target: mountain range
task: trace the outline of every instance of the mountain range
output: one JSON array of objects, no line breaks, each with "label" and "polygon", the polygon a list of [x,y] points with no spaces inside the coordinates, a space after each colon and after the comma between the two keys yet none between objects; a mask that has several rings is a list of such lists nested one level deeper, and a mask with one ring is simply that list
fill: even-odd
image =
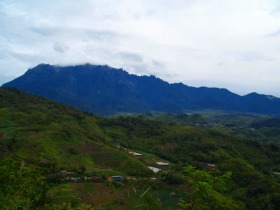
[{"label": "mountain range", "polygon": [[11,87],[19,89],[29,93],[46,97],[75,107],[92,113],[104,115],[125,112],[136,113],[153,111],[158,112],[183,113],[192,110],[198,111],[203,110],[216,110],[228,112],[252,113],[280,115],[280,99],[270,95],[265,95],[253,93],[243,96],[233,93],[226,89],[202,87],[197,88],[188,86],[181,83],[175,83],[171,84],[154,76],[139,76],[130,74],[122,69],[117,69],[104,65],[93,65],[89,64],[63,67],[46,64],[41,64],[28,70],[25,74],[8,83],[4,84],[3,87]]}]

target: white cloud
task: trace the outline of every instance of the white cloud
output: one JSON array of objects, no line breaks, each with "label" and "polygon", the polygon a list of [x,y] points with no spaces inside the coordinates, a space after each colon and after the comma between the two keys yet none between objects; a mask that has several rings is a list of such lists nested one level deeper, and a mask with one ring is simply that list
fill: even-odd
[{"label": "white cloud", "polygon": [[253,91],[280,96],[278,85],[280,81],[280,73],[278,69],[280,62],[278,56],[280,49],[280,28],[279,3],[274,0],[238,0],[234,1],[230,0],[221,1],[215,0],[208,1],[204,0],[152,0],[89,0],[79,1],[59,0],[40,1],[30,0],[22,1],[0,0],[0,23],[1,27],[0,40],[0,74],[12,77],[20,76],[29,68],[41,63],[60,64],[93,63],[106,64],[119,68],[124,68],[131,73],[142,74],[154,74],[159,77],[170,82],[183,82],[189,85],[202,86],[216,86],[228,88],[241,94],[245,94]]}]

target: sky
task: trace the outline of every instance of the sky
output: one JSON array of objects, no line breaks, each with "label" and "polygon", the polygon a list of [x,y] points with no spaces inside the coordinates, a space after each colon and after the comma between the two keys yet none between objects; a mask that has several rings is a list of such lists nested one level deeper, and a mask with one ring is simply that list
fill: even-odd
[{"label": "sky", "polygon": [[95,64],[104,64],[117,68],[122,68],[132,74],[143,75],[153,75],[171,83],[181,82],[190,86],[198,87],[202,86],[226,88],[233,92],[243,95],[254,92],[280,97],[280,2],[276,0],[114,0],[50,0],[46,1],[30,0],[0,0],[0,85],[13,79],[23,74],[29,69],[41,63],[45,63],[64,66],[88,63]]}]

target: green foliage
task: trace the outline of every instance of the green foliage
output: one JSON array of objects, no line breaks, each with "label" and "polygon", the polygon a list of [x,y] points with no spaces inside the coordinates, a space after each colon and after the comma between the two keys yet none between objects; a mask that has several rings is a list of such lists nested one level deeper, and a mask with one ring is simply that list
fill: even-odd
[{"label": "green foliage", "polygon": [[226,161],[220,166],[221,170],[225,171],[230,170],[234,170],[234,173],[232,175],[232,180],[238,185],[233,185],[233,197],[246,203],[247,209],[277,209],[278,201],[270,198],[279,195],[279,189],[280,185],[271,177],[261,173],[255,169],[255,167],[249,164],[245,161],[241,159],[231,159]]},{"label": "green foliage", "polygon": [[86,114],[82,112],[46,99],[29,95],[13,89],[6,89],[0,88],[0,95],[2,99],[0,105],[0,135],[1,141],[0,156],[7,154],[11,152],[21,158],[29,162],[33,162],[42,154],[40,165],[54,171],[58,168],[64,168],[69,169],[84,166],[88,172],[101,168],[107,167],[111,169],[118,170],[131,175],[143,175],[151,173],[144,164],[125,153],[115,150],[111,147],[104,144],[111,139],[105,135],[102,130],[97,124],[98,118]]},{"label": "green foliage", "polygon": [[62,203],[64,204],[59,205],[61,204],[47,204],[43,207],[41,207],[38,209],[45,210],[94,210],[96,209],[91,206],[92,205],[83,204],[79,204],[73,205],[70,203]]},{"label": "green foliage", "polygon": [[228,172],[222,175],[218,176],[213,176],[209,173],[205,171],[200,170],[196,170],[194,167],[189,165],[190,166],[184,167],[184,172],[186,176],[186,178],[188,182],[189,190],[187,193],[187,201],[183,200],[181,200],[179,204],[182,208],[187,209],[193,209],[191,210],[198,209],[213,209],[213,207],[216,207],[220,205],[218,200],[214,200],[215,198],[214,194],[217,189],[215,186],[219,185],[223,185],[225,186],[227,180],[229,180],[231,176],[231,172]]},{"label": "green foliage", "polygon": [[152,193],[152,188],[150,184],[147,181],[140,189],[136,187],[132,184],[129,189],[128,192],[128,198],[132,200],[133,205],[132,209],[139,210],[154,210],[161,209],[161,205],[160,200],[157,195],[153,192]]},{"label": "green foliage", "polygon": [[40,199],[42,195],[44,187],[44,177],[41,175],[39,170],[33,167],[26,166],[24,160],[20,163],[16,161],[9,158],[5,158],[0,161],[0,209],[29,209],[32,207],[36,206],[36,204]]},{"label": "green foliage", "polygon": [[149,191],[151,191],[151,187],[148,188],[144,190],[145,191],[140,192],[140,194],[135,207],[134,209],[138,209],[153,210],[160,209],[160,202],[158,198]]},{"label": "green foliage", "polygon": [[184,168],[184,171],[189,178],[188,181],[191,191],[187,194],[189,194],[188,199],[188,203],[181,202],[180,205],[181,206],[187,209],[208,209],[208,206],[206,200],[208,197],[208,195],[213,189],[210,183],[211,182],[213,181],[211,175],[208,173],[204,171],[199,170],[195,170],[195,168],[191,166],[189,166]]},{"label": "green foliage", "polygon": [[[143,115],[136,117],[121,117],[108,118],[96,117],[63,105],[42,98],[29,95],[14,89],[6,89],[0,88],[0,157],[4,161],[7,156],[26,161],[23,170],[27,173],[20,174],[20,164],[16,162],[1,162],[3,170],[3,184],[10,193],[10,198],[1,200],[8,206],[8,202],[18,205],[13,199],[17,199],[21,205],[34,207],[36,203],[43,208],[45,199],[37,200],[43,191],[53,192],[52,199],[63,200],[64,193],[58,190],[55,195],[60,178],[56,175],[59,170],[64,169],[74,172],[81,177],[94,172],[105,180],[109,176],[118,174],[124,176],[131,175],[138,179],[137,186],[137,195],[134,200],[134,204],[147,206],[154,201],[147,196],[162,188],[177,188],[184,189],[189,193],[183,203],[186,208],[192,208],[194,203],[195,208],[206,208],[207,204],[212,209],[276,209],[279,204],[279,178],[274,172],[280,172],[280,145],[258,141],[265,138],[267,142],[277,137],[279,128],[271,127],[273,123],[266,127],[258,127],[255,131],[246,126],[260,117],[252,116],[243,116],[221,115],[215,123],[213,115],[179,115],[175,117],[168,114],[163,115],[164,122],[154,121],[157,116],[153,114],[148,114],[148,119]],[[24,174],[30,174],[29,178],[39,174],[38,167],[42,169],[46,175],[50,190],[42,186],[39,179],[36,196],[32,190],[25,194],[30,200],[23,196],[13,197],[13,192],[21,192],[21,187],[36,185],[36,177],[34,182],[23,181],[28,179]],[[156,176],[146,165],[156,166],[156,161],[163,160],[171,162],[169,169],[162,167],[162,171],[156,182],[144,187],[140,184],[140,180]],[[77,191],[77,183],[72,183],[71,190],[77,192],[77,195],[67,197],[66,201],[71,207],[61,206],[58,201],[57,208],[75,208],[79,203],[83,190]],[[138,159],[128,154],[124,147],[142,153],[143,157]],[[115,190],[126,191],[126,183],[121,183]],[[190,168],[186,169],[184,178],[182,168],[187,165],[193,165],[198,169]],[[224,127],[211,125],[217,125],[221,122],[227,122],[233,125]],[[225,177],[226,171],[233,171],[230,181]],[[114,200],[118,199],[114,196],[106,205],[114,207]],[[174,208],[179,198],[170,199],[174,203],[167,208]],[[206,126],[186,126],[185,124],[191,125],[196,122]],[[214,168],[208,167],[208,163],[216,164]],[[122,201],[120,205],[129,205],[127,201]],[[238,128],[239,124],[246,127]],[[20,183],[17,187],[14,183]]]},{"label": "green foliage", "polygon": [[174,184],[178,185],[179,184],[183,184],[184,180],[183,176],[179,173],[175,171],[169,171],[167,172],[162,174],[162,177],[161,177],[164,182],[170,184]]}]

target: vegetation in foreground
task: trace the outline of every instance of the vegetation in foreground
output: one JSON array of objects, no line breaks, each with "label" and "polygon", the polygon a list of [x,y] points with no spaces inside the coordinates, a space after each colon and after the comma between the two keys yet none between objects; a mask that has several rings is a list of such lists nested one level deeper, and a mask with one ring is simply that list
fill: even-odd
[{"label": "vegetation in foreground", "polygon": [[[279,174],[280,148],[277,144],[270,144],[251,137],[245,133],[241,135],[234,135],[225,128],[217,127],[203,127],[157,121],[146,119],[141,116],[133,117],[102,118],[93,116],[43,98],[32,96],[13,89],[0,88],[0,153],[1,157],[0,166],[1,185],[0,208],[7,209],[127,209],[262,209],[276,209],[280,204],[280,178]],[[108,177],[116,175],[127,178],[121,181],[108,181]],[[128,153],[128,149],[143,154],[137,158]],[[158,167],[161,171],[154,174],[147,166]],[[167,166],[157,166],[158,161],[171,163]]]}]

